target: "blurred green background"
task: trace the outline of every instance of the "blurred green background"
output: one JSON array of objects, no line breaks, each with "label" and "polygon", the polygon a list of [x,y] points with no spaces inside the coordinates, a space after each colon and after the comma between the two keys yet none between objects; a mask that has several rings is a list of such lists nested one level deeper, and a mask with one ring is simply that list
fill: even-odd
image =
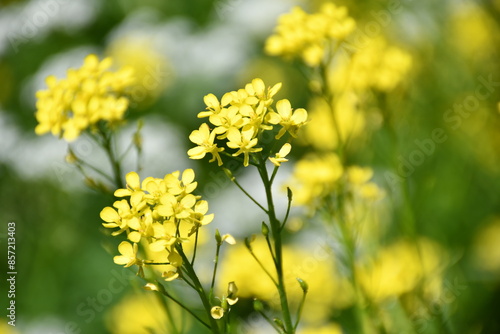
[{"label": "blurred green background", "polygon": [[[17,333],[107,333],[106,315],[137,282],[112,261],[113,245],[102,232],[99,211],[113,200],[83,186],[83,178],[64,160],[67,145],[50,136],[38,137],[34,134],[35,91],[44,88],[43,78],[51,73],[62,78],[67,68],[80,66],[85,55],[92,52],[102,55],[121,54],[137,62],[141,59],[135,41],[148,41],[160,66],[145,67],[144,78],[153,80],[151,91],[137,93],[137,102],[128,114],[131,130],[135,119],[144,118],[145,174],[160,177],[175,170],[190,167],[195,168],[200,185],[212,181],[214,166],[198,161],[189,161],[185,153],[191,146],[187,136],[201,124],[195,115],[204,108],[202,97],[209,93],[220,94],[240,87],[254,77],[262,77],[267,84],[284,81],[280,98],[288,97],[294,106],[306,106],[309,97],[298,66],[263,54],[263,44],[274,28],[277,17],[296,4],[313,9],[320,1],[251,1],[237,0],[147,1],[125,0],[97,1],[34,0],[30,1],[2,1],[0,9],[0,184],[1,305],[3,322],[7,303],[5,287],[7,222],[16,222],[17,279],[16,283]],[[409,51],[413,58],[413,68],[406,84],[404,97],[390,101],[392,112],[397,112],[395,136],[383,126],[354,160],[374,167],[382,185],[390,192],[391,184],[382,171],[392,167],[390,157],[396,149],[402,159],[409,160],[413,151],[421,149],[416,142],[431,138],[435,129],[443,129],[447,139],[436,145],[408,178],[408,207],[395,206],[391,216],[394,233],[403,228],[398,222],[413,218],[416,232],[439,242],[449,250],[453,263],[449,280],[461,286],[445,316],[456,333],[500,333],[500,266],[498,257],[500,238],[493,232],[480,234],[483,229],[500,220],[500,123],[498,109],[500,98],[499,37],[500,1],[420,1],[375,0],[361,2],[343,1],[362,29],[377,21],[383,34],[395,44]],[[235,212],[223,212],[224,205],[213,194],[215,214],[223,216],[227,225],[237,220]],[[486,252],[496,257],[491,265],[482,265],[476,251],[481,244],[491,248]],[[88,143],[75,144],[82,154],[98,161],[99,156]],[[396,2],[402,6],[388,18],[381,15]],[[242,230],[233,224],[231,233],[242,236],[252,231],[252,227]]]}]

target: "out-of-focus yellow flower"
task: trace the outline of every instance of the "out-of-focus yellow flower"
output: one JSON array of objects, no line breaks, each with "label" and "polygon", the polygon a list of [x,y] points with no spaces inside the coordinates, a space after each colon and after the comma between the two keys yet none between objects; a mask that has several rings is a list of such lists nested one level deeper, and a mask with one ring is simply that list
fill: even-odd
[{"label": "out-of-focus yellow flower", "polygon": [[343,334],[343,332],[341,326],[337,324],[332,323],[317,327],[311,327],[307,326],[300,329],[300,334]]},{"label": "out-of-focus yellow flower", "polygon": [[275,33],[267,39],[265,47],[266,52],[271,55],[283,56],[289,58],[299,57],[309,66],[318,66],[327,54],[337,45],[347,37],[355,28],[355,21],[348,15],[346,7],[338,7],[331,3],[326,3],[321,8],[319,12],[311,14],[306,13],[299,7],[294,7],[290,13],[284,14],[279,18]]},{"label": "out-of-focus yellow flower", "polygon": [[141,106],[144,106],[154,102],[169,85],[172,80],[173,73],[172,69],[164,55],[160,54],[155,48],[152,42],[143,36],[139,37],[126,36],[113,41],[105,52],[120,66],[126,66],[132,68],[136,79],[134,84],[130,89],[132,102],[136,103]]},{"label": "out-of-focus yellow flower", "polygon": [[297,162],[291,179],[289,185],[294,194],[294,205],[304,205],[314,207],[321,201],[323,197],[331,193],[336,187],[339,180],[342,176],[344,171],[343,167],[337,155],[333,153],[328,153],[323,155],[309,155]]},{"label": "out-of-focus yellow flower", "polygon": [[366,121],[363,114],[359,109],[359,105],[358,96],[354,93],[339,94],[333,105],[333,109],[322,99],[317,98],[311,101],[309,106],[310,120],[304,130],[303,141],[313,146],[319,151],[331,151],[338,147],[339,143],[339,137],[337,130],[340,134],[340,139],[344,142],[360,137],[364,133]]},{"label": "out-of-focus yellow flower", "polygon": [[493,18],[480,6],[471,2],[466,2],[456,6],[450,20],[450,33],[451,41],[464,56],[477,60],[483,59],[493,53],[498,42],[498,27]]},{"label": "out-of-focus yellow flower", "polygon": [[375,89],[386,92],[394,89],[405,77],[411,68],[412,62],[411,56],[406,52],[399,48],[387,45],[387,42],[381,37],[377,37],[366,42],[350,57],[346,57],[339,59],[339,64],[335,68],[331,77],[333,90],[336,92],[353,91],[357,92],[364,91],[368,89]]},{"label": "out-of-focus yellow flower", "polygon": [[[302,297],[303,292],[296,280],[297,276],[305,281],[309,287],[305,305],[303,311],[303,319],[310,322],[320,322],[327,319],[332,309],[340,309],[350,306],[353,300],[353,292],[352,288],[346,279],[340,277],[333,265],[333,256],[319,244],[308,250],[285,246],[283,250],[285,283],[291,304],[297,306]],[[255,260],[250,254],[246,246],[241,243],[234,246],[221,260],[218,291],[224,291],[228,282],[234,281],[238,283],[238,294],[240,298],[257,298],[279,308],[279,299],[274,285]],[[272,260],[269,254],[266,242],[258,237],[252,244],[252,250],[269,272],[274,273]]]},{"label": "out-of-focus yellow flower", "polygon": [[446,256],[443,249],[436,243],[428,239],[421,238],[415,242],[407,241],[399,241],[382,249],[370,260],[364,263],[359,263],[357,267],[356,274],[361,286],[371,301],[380,302],[392,297],[397,297],[413,291],[418,288],[422,288],[425,297],[432,301],[437,301],[442,293],[442,274],[446,261]]},{"label": "out-of-focus yellow flower", "polygon": [[203,123],[198,130],[194,130],[189,137],[192,142],[198,145],[187,152],[191,159],[202,159],[208,153],[212,154],[211,162],[217,160],[219,167],[223,163],[219,153],[226,148],[216,146],[215,139],[222,140],[230,150],[227,152],[233,156],[243,155],[243,165],[248,167],[252,156],[263,149],[260,145],[259,141],[264,131],[273,131],[273,125],[281,125],[281,129],[275,138],[279,139],[287,133],[293,137],[297,137],[297,131],[307,122],[307,111],[301,108],[293,110],[289,101],[285,99],[276,102],[276,112],[273,108],[273,98],[281,87],[281,83],[267,88],[261,79],[257,78],[248,83],[244,88],[224,94],[220,100],[213,94],[205,95],[206,111],[199,112],[198,117],[208,117],[210,123],[214,128],[210,130],[211,126],[207,123]]},{"label": "out-of-focus yellow flower", "polygon": [[163,333],[171,333],[170,327],[174,325],[179,331],[182,327],[183,331],[188,331],[191,326],[191,322],[189,318],[181,315],[181,310],[173,303],[169,303],[170,310],[173,314],[174,324],[170,324],[162,305],[156,296],[152,294],[139,293],[125,295],[116,305],[115,304],[105,316],[105,323],[109,332],[115,334],[136,334]]},{"label": "out-of-focus yellow flower", "polygon": [[85,130],[100,121],[104,121],[112,123],[122,120],[124,114],[129,105],[129,101],[124,92],[134,84],[133,69],[125,67],[115,72],[108,71],[112,64],[112,60],[108,57],[100,62],[96,55],[90,55],[85,58],[82,68],[76,69],[68,69],[67,78],[58,80],[54,76],[50,76],[45,80],[49,89],[36,92],[37,102],[37,110],[35,115],[38,123],[35,129],[36,134],[40,135],[50,132],[54,135],[62,137],[68,141],[73,141]]},{"label": "out-of-focus yellow flower", "polygon": [[479,269],[495,273],[500,272],[500,219],[497,218],[484,226],[478,231],[474,239],[473,249],[474,263]]},{"label": "out-of-focus yellow flower", "polygon": [[0,321],[0,333],[9,334],[15,334],[19,333],[14,326],[8,324],[9,318],[5,318],[1,320]]}]

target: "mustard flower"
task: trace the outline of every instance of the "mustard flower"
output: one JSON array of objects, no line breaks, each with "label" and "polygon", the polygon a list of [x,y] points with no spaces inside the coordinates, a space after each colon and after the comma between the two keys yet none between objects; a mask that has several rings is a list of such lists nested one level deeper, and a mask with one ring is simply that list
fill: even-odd
[{"label": "mustard flower", "polygon": [[197,182],[194,182],[195,175],[193,169],[186,169],[182,174],[181,178],[179,181],[180,172],[178,171],[172,173],[165,176],[164,181],[167,187],[170,194],[183,196],[191,193],[195,190],[197,186]]},{"label": "mustard flower", "polygon": [[276,153],[275,157],[270,157],[269,159],[274,165],[278,167],[280,166],[282,162],[285,162],[289,160],[285,158],[291,151],[291,146],[289,143],[285,143],[281,148],[278,153]]},{"label": "mustard flower", "polygon": [[133,245],[126,241],[124,241],[119,244],[118,249],[121,255],[115,256],[114,261],[116,264],[123,265],[126,267],[129,267],[135,264],[141,265],[142,261],[137,258],[138,245],[135,242]]},{"label": "mustard flower", "polygon": [[214,114],[218,114],[221,110],[222,108],[226,106],[231,102],[232,98],[231,94],[230,93],[226,93],[222,98],[220,102],[214,94],[209,94],[204,97],[204,101],[207,107],[206,106],[207,111],[200,112],[198,115],[198,118],[201,118],[210,116]]},{"label": "mustard flower", "polygon": [[68,70],[66,79],[57,79],[53,76],[47,77],[46,82],[48,89],[36,92],[37,101],[36,106],[37,110],[35,115],[38,122],[35,131],[38,136],[50,132],[56,136],[62,137],[68,141],[73,141],[85,130],[100,121],[104,121],[112,123],[120,121],[129,105],[129,100],[125,95],[125,90],[134,83],[133,75],[131,68],[122,68],[115,72],[108,71],[112,64],[112,60],[108,57],[100,62],[96,55],[90,55],[85,58],[82,68]]},{"label": "mustard flower", "polygon": [[290,103],[288,99],[284,99],[277,102],[276,105],[277,112],[272,112],[268,114],[268,119],[269,123],[274,124],[278,124],[282,126],[279,132],[276,136],[276,139],[279,139],[288,131],[292,137],[296,138],[298,130],[301,126],[305,125],[307,120],[307,113],[305,109],[300,108],[292,112],[292,108]]},{"label": "mustard flower", "polygon": [[223,165],[219,153],[225,149],[223,148],[219,148],[214,142],[216,133],[213,131],[211,132],[207,124],[203,123],[200,127],[199,130],[195,130],[190,134],[189,138],[191,141],[199,146],[193,148],[188,151],[188,154],[191,159],[200,159],[204,158],[207,153],[212,153],[212,158],[210,162],[217,160],[219,166]]},{"label": "mustard flower", "polygon": [[138,174],[135,172],[128,172],[125,177],[126,181],[126,188],[124,189],[118,189],[114,192],[114,196],[119,197],[131,196],[135,191],[141,191],[140,179]]},{"label": "mustard flower", "polygon": [[269,55],[283,56],[289,58],[300,57],[308,66],[316,66],[320,64],[324,58],[333,47],[335,43],[338,44],[349,36],[355,30],[355,21],[348,16],[346,7],[338,7],[331,3],[326,3],[321,7],[319,12],[311,14],[306,13],[299,7],[294,7],[291,12],[283,15],[279,18],[275,33],[267,39],[265,46],[265,50]]},{"label": "mustard flower", "polygon": [[256,78],[242,88],[224,94],[220,102],[214,94],[206,95],[204,99],[208,110],[198,115],[200,117],[208,117],[208,122],[202,124],[198,130],[194,130],[189,136],[190,140],[199,146],[189,149],[188,154],[191,159],[203,159],[208,152],[212,154],[211,162],[217,160],[219,167],[223,163],[219,153],[227,148],[217,146],[216,139],[233,151],[228,150],[228,155],[237,156],[243,154],[243,166],[248,166],[250,162],[250,156],[263,150],[258,143],[264,132],[273,130],[274,125],[278,124],[283,126],[276,139],[280,138],[287,132],[296,138],[298,129],[307,122],[307,112],[303,109],[296,109],[293,113],[289,100],[283,100],[276,103],[277,112],[273,111],[273,98],[281,88],[281,82],[267,88],[262,79]]},{"label": "mustard flower", "polygon": [[191,215],[192,209],[196,202],[196,196],[189,194],[187,195],[179,201],[173,194],[167,193],[160,198],[160,204],[156,208],[156,212],[160,215],[166,217],[173,217],[179,219],[187,218]]},{"label": "mustard flower", "polygon": [[242,129],[242,131],[235,130],[229,132],[227,137],[230,141],[227,143],[228,147],[239,150],[231,155],[236,156],[243,154],[244,156],[244,160],[243,164],[245,167],[249,165],[249,154],[254,152],[258,152],[262,150],[262,148],[255,148],[258,142],[258,139],[254,137],[255,132],[253,128],[249,127],[248,129]]}]

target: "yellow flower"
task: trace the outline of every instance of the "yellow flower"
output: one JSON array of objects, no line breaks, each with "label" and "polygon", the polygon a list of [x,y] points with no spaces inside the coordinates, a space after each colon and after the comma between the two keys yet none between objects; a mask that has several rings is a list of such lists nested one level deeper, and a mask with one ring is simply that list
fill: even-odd
[{"label": "yellow flower", "polygon": [[126,266],[124,267],[129,267],[135,264],[142,265],[142,261],[137,258],[138,245],[135,242],[133,245],[126,241],[124,241],[119,244],[118,249],[121,255],[115,256],[113,260],[117,264]]},{"label": "yellow flower", "polygon": [[160,204],[156,207],[155,211],[160,215],[166,217],[171,217],[181,219],[190,217],[192,212],[192,208],[196,202],[196,198],[193,194],[188,194],[179,201],[177,197],[169,193],[167,193],[160,198]]},{"label": "yellow flower", "polygon": [[386,41],[381,37],[370,39],[366,41],[360,49],[353,54],[352,57],[339,58],[338,65],[332,73],[332,88],[334,92],[351,91],[358,92],[373,88],[377,90],[387,92],[392,90],[405,79],[412,65],[412,60],[411,55],[399,48],[388,45]]},{"label": "yellow flower", "polygon": [[289,160],[285,158],[291,151],[291,146],[289,143],[285,143],[281,148],[278,153],[276,153],[275,157],[270,157],[269,159],[274,165],[278,167],[280,166],[282,162],[286,162]]},{"label": "yellow flower", "polygon": [[291,12],[281,16],[278,21],[278,25],[275,30],[275,34],[269,37],[266,42],[265,51],[271,55],[283,56],[289,58],[300,57],[309,66],[318,66],[334,43],[338,43],[350,35],[355,28],[355,21],[347,15],[347,9],[344,7],[338,7],[331,3],[327,3],[323,5],[318,13],[308,14],[299,7],[294,7]]},{"label": "yellow flower", "polygon": [[114,192],[114,196],[119,197],[131,196],[135,191],[141,191],[140,179],[138,174],[135,172],[130,172],[126,174],[126,187],[128,188],[122,189],[118,189]]},{"label": "yellow flower", "polygon": [[473,251],[474,265],[480,269],[486,271],[493,273],[497,273],[500,272],[500,219],[497,218],[481,227],[474,238]]},{"label": "yellow flower", "polygon": [[123,68],[114,73],[109,71],[112,62],[109,57],[100,62],[96,55],[90,55],[85,58],[83,66],[79,69],[70,69],[67,73],[67,78],[58,80],[53,76],[49,76],[46,80],[48,89],[37,92],[36,117],[38,124],[35,129],[36,134],[40,135],[50,132],[56,136],[61,136],[68,141],[73,141],[85,130],[100,121],[113,123],[121,120],[129,104],[129,100],[123,95],[126,88],[133,84],[132,70],[128,68]]},{"label": "yellow flower", "polygon": [[325,196],[329,195],[336,188],[338,183],[344,172],[343,167],[337,155],[332,153],[321,155],[309,155],[297,162],[291,179],[289,183],[290,187],[293,191],[294,195],[294,205],[306,205],[314,209]]},{"label": "yellow flower", "polygon": [[[175,248],[178,244],[190,241],[189,237],[196,232],[202,226],[209,224],[214,218],[214,214],[208,214],[208,202],[190,193],[196,189],[195,175],[193,169],[187,169],[182,172],[178,171],[168,174],[163,179],[146,177],[141,184],[137,172],[129,172],[126,177],[127,183],[127,189],[119,189],[115,192],[116,196],[130,197],[114,202],[113,207],[105,207],[100,214],[101,218],[106,222],[102,224],[107,228],[119,228],[111,234],[114,236],[126,231],[128,240],[134,243],[134,254],[136,254],[138,245],[151,257],[157,258],[164,256],[160,254],[151,254],[151,252],[160,253],[167,253],[161,262],[168,262],[175,266],[182,266],[182,258]],[[130,253],[130,244],[126,242],[119,248],[123,256],[116,261],[125,261],[126,256],[132,257]],[[144,260],[139,264],[147,264],[155,262],[151,260]],[[161,268],[163,272],[167,268]]]},{"label": "yellow flower", "polygon": [[292,108],[290,103],[288,99],[284,99],[277,102],[276,105],[277,113],[272,112],[267,115],[269,123],[274,124],[278,124],[282,126],[279,132],[276,136],[276,139],[279,139],[288,131],[292,137],[296,138],[298,130],[301,126],[305,125],[307,120],[307,113],[305,109],[301,108],[297,109],[292,113]]},{"label": "yellow flower", "polygon": [[152,40],[145,36],[132,36],[128,35],[117,39],[112,42],[107,49],[106,52],[114,61],[118,66],[126,66],[132,68],[134,72],[135,81],[130,88],[132,101],[142,107],[146,106],[157,100],[161,93],[169,86],[172,81],[172,68],[163,54],[156,49]]},{"label": "yellow flower", "polygon": [[243,154],[244,156],[244,160],[243,164],[245,167],[249,165],[249,153],[260,152],[263,148],[255,148],[258,142],[258,139],[253,137],[255,133],[254,128],[250,127],[246,129],[244,128],[241,132],[235,129],[229,132],[227,137],[229,141],[227,142],[228,147],[239,150],[231,155],[236,156]]},{"label": "yellow flower", "polygon": [[225,149],[223,148],[219,148],[214,142],[216,133],[213,130],[211,133],[208,124],[204,123],[200,126],[199,130],[195,130],[190,134],[189,138],[191,141],[199,146],[192,148],[188,151],[188,154],[191,159],[203,159],[207,153],[212,153],[212,158],[210,162],[217,160],[219,166],[223,165],[219,153]]},{"label": "yellow flower", "polygon": [[[224,148],[218,147],[214,139],[222,140],[229,149],[237,150],[229,153],[233,156],[244,155],[243,162],[244,166],[248,166],[250,162],[250,155],[262,151],[263,147],[258,147],[259,139],[265,131],[273,130],[273,124],[280,124],[282,128],[277,136],[278,140],[287,130],[293,137],[297,136],[298,129],[306,123],[307,113],[304,109],[298,109],[293,112],[289,100],[278,101],[276,105],[278,112],[272,112],[273,98],[281,88],[281,82],[267,89],[261,78],[255,78],[243,88],[224,94],[220,102],[214,94],[208,94],[204,98],[208,111],[200,113],[199,117],[209,117],[208,122],[201,125],[199,129],[192,132],[189,137],[192,142],[198,145],[187,152],[191,159],[203,159],[207,153],[213,153],[210,162],[217,160],[219,166],[223,164],[219,154]],[[264,159],[269,158],[265,155]]]},{"label": "yellow flower", "polygon": [[356,273],[361,286],[369,298],[374,301],[379,302],[383,301],[389,298],[398,296],[421,288],[426,298],[433,301],[438,300],[442,290],[442,273],[445,263],[445,255],[440,245],[427,239],[419,239],[416,241],[399,241],[380,250],[372,260],[357,264]]},{"label": "yellow flower", "polygon": [[207,111],[200,112],[198,115],[198,119],[199,118],[207,117],[212,115],[217,114],[221,111],[221,109],[228,105],[232,100],[232,96],[230,93],[226,93],[222,98],[220,103],[215,94],[208,94],[204,97],[204,101],[207,107],[206,106]]},{"label": "yellow flower", "polygon": [[[316,244],[308,249],[288,245],[283,247],[283,259],[285,284],[291,307],[296,308],[303,295],[303,291],[295,278],[299,277],[308,283],[309,289],[303,312],[303,318],[307,321],[322,321],[329,318],[332,309],[342,309],[352,305],[353,297],[353,290],[348,281],[344,279],[333,265],[335,262],[331,253],[320,244]],[[226,253],[221,259],[221,269],[218,281],[218,291],[234,298],[235,293],[231,293],[230,282],[238,282],[237,292],[238,298],[257,298],[267,303],[271,307],[279,308],[279,299],[274,284],[251,255],[246,246],[242,243],[231,247],[231,251]],[[252,249],[254,253],[268,271],[275,277],[272,258],[268,256],[269,252],[266,242],[263,238],[257,238],[252,244]]]},{"label": "yellow flower", "polygon": [[168,174],[164,177],[164,181],[167,187],[170,194],[181,196],[192,193],[197,187],[197,182],[194,182],[195,175],[193,169],[186,169],[182,174],[181,178],[179,181],[180,172],[178,171]]}]

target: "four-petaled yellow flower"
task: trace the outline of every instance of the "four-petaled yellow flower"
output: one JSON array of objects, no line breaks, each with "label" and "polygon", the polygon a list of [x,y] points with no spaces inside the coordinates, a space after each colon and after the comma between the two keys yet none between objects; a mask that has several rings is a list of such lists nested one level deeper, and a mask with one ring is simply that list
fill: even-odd
[{"label": "four-petaled yellow flower", "polygon": [[241,132],[235,129],[229,132],[227,137],[229,141],[227,142],[228,147],[239,150],[231,155],[237,156],[244,153],[244,160],[243,164],[245,167],[249,165],[249,155],[250,153],[262,151],[262,148],[255,148],[258,142],[258,139],[254,137],[254,128],[250,127],[246,129],[244,128]]},{"label": "four-petaled yellow flower", "polygon": [[126,241],[124,241],[119,244],[118,249],[121,255],[115,256],[114,261],[116,264],[123,265],[126,267],[129,267],[135,264],[142,265],[142,261],[137,258],[138,246],[135,242],[133,245]]},{"label": "four-petaled yellow flower", "polygon": [[292,113],[292,109],[291,105],[289,101],[284,99],[277,102],[276,106],[277,112],[272,112],[268,114],[268,119],[269,123],[274,124],[278,124],[282,126],[279,132],[276,136],[276,139],[279,139],[288,131],[292,137],[297,138],[297,133],[300,127],[306,124],[307,118],[307,113],[305,109],[301,108],[297,109]]},{"label": "four-petaled yellow flower", "polygon": [[199,146],[193,148],[188,151],[188,154],[191,159],[203,159],[207,153],[212,153],[212,158],[210,162],[217,160],[219,166],[223,165],[219,153],[225,149],[223,148],[219,148],[214,142],[216,133],[213,131],[211,132],[207,124],[204,123],[200,126],[199,130],[195,130],[190,134],[189,138],[191,141]]}]

